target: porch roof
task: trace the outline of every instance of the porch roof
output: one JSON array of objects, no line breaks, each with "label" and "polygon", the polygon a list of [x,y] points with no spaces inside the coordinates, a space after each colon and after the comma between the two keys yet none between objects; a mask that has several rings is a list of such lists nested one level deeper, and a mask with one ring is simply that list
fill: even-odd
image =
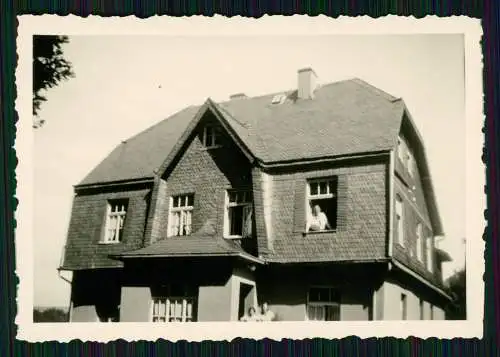
[{"label": "porch roof", "polygon": [[223,237],[198,235],[176,237],[171,237],[161,240],[141,249],[124,252],[119,254],[113,255],[111,257],[119,260],[143,258],[168,258],[205,257],[230,256],[239,257],[254,262],[263,263],[262,260],[244,251],[235,241],[221,238]]}]

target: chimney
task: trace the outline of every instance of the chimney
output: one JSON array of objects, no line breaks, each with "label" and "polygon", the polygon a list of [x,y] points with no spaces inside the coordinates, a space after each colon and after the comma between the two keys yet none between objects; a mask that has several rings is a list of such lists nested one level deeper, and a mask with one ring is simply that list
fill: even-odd
[{"label": "chimney", "polygon": [[317,76],[312,68],[304,68],[298,70],[298,99],[314,99],[314,92],[317,87]]},{"label": "chimney", "polygon": [[247,98],[247,96],[243,93],[235,93],[237,94],[230,95],[230,100],[241,99]]}]

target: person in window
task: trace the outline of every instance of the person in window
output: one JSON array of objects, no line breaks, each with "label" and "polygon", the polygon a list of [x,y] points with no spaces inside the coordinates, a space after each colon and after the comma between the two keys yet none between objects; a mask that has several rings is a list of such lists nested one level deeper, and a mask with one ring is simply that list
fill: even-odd
[{"label": "person in window", "polygon": [[273,321],[275,316],[273,312],[270,310],[267,302],[263,302],[263,303],[261,307],[261,313],[259,317],[259,321],[267,322],[272,321]]},{"label": "person in window", "polygon": [[240,321],[245,322],[252,322],[257,321],[257,315],[255,307],[254,308],[253,306],[248,309],[248,313],[243,316],[240,320]]},{"label": "person in window", "polygon": [[312,213],[309,215],[306,226],[306,232],[327,230],[331,229],[328,219],[324,212],[322,212],[320,205],[315,205],[312,209]]}]

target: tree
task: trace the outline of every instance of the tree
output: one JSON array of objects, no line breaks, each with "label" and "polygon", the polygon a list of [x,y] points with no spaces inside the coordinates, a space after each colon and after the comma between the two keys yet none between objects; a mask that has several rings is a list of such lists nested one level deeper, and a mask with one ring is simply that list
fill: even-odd
[{"label": "tree", "polygon": [[68,314],[63,310],[59,308],[48,308],[44,309],[36,308],[33,311],[33,322],[68,322]]},{"label": "tree", "polygon": [[456,320],[465,320],[467,311],[466,306],[466,269],[464,268],[455,273],[447,279],[447,283],[449,292],[453,300],[449,306],[447,310],[447,319]]},{"label": "tree", "polygon": [[47,35],[35,35],[33,38],[33,114],[35,118],[33,126],[36,127],[43,125],[44,121],[38,118],[38,114],[42,103],[47,100],[43,93],[47,90],[57,85],[60,81],[69,79],[74,76],[71,63],[66,60],[63,55],[62,45],[69,42],[68,36]]}]

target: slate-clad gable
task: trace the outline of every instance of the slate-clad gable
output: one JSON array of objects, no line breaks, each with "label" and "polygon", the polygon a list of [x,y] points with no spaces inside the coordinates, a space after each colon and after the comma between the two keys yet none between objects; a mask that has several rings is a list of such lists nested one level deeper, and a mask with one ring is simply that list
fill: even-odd
[{"label": "slate-clad gable", "polygon": [[[304,169],[285,173],[275,174],[273,185],[273,211],[276,218],[273,228],[274,234],[273,252],[265,257],[272,262],[308,262],[362,260],[382,260],[387,258],[385,250],[387,238],[387,208],[386,204],[387,192],[387,173],[388,157],[381,157],[378,161],[363,165],[333,168],[327,167],[310,170]],[[304,234],[305,226],[306,185],[309,178],[329,177],[338,176],[338,226],[336,231]]]},{"label": "slate-clad gable", "polygon": [[[114,191],[93,190],[77,193],[74,198],[62,268],[70,270],[76,270],[111,267],[120,267],[121,263],[109,258],[108,254],[114,254],[142,247],[144,243],[143,238],[150,198],[150,189],[147,184],[139,186],[131,186]],[[113,199],[126,199],[128,203],[126,216],[123,229],[123,237],[121,243],[111,244],[102,244],[101,242],[104,234],[108,201]]]},{"label": "slate-clad gable", "polygon": [[[205,239],[215,239],[215,236],[222,237],[223,233],[225,202],[226,191],[231,188],[252,190],[252,168],[248,160],[229,136],[217,123],[211,112],[207,112],[193,132],[186,143],[185,148],[174,161],[161,179],[163,189],[159,193],[158,200],[162,203],[158,208],[158,217],[155,217],[157,228],[151,240],[152,243],[162,240],[169,239],[168,234],[169,217],[168,210],[170,197],[178,195],[189,194],[194,194],[194,205],[192,213],[192,233],[197,232],[209,223],[214,229],[213,235],[205,235]],[[203,145],[202,136],[203,130],[207,125],[214,126],[220,130],[220,146],[216,148],[207,148]]]}]

